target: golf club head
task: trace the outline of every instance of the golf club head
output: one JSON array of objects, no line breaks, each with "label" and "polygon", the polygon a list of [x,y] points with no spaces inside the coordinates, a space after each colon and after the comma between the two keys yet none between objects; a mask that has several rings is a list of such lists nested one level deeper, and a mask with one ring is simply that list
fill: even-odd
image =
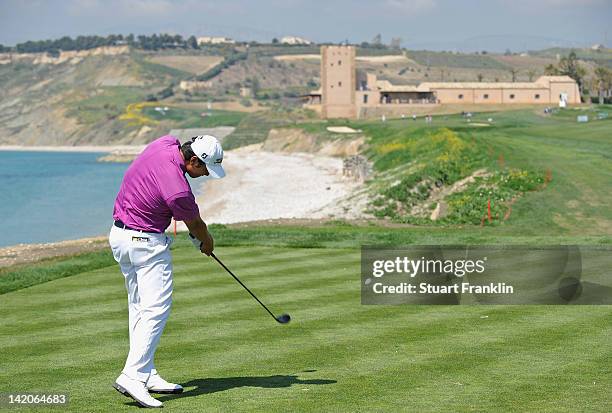
[{"label": "golf club head", "polygon": [[291,319],[292,318],[288,315],[290,314],[283,314],[275,318],[278,323],[284,324],[288,323]]}]

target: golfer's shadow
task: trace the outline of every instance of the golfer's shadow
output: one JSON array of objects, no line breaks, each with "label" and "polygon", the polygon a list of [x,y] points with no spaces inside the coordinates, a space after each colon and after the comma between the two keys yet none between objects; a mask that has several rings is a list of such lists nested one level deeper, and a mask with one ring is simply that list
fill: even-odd
[{"label": "golfer's shadow", "polygon": [[286,388],[296,384],[309,385],[323,385],[336,383],[336,380],[320,379],[299,379],[297,375],[275,375],[271,376],[235,377],[208,378],[196,379],[181,384],[185,389],[184,393],[167,395],[158,398],[161,402],[173,399],[196,396],[224,391],[235,388],[242,387],[279,388]]}]

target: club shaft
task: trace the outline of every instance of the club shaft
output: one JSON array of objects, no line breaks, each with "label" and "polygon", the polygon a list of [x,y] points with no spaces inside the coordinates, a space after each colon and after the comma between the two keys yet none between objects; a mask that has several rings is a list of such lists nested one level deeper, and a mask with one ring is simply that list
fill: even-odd
[{"label": "club shaft", "polygon": [[237,282],[260,304],[276,321],[276,316],[267,308],[265,304],[262,303],[248,287],[239,280],[237,276],[232,273],[232,271],[219,260],[214,253],[211,253],[211,257],[215,259]]}]

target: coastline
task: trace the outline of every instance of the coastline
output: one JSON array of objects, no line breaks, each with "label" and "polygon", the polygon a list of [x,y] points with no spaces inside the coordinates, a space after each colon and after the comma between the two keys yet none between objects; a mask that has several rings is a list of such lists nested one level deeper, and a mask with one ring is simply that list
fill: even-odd
[{"label": "coastline", "polygon": [[[342,176],[342,159],[303,153],[291,154],[263,151],[259,144],[234,150],[227,151],[224,162],[228,177],[221,180],[191,181],[193,191],[200,209],[200,213],[207,224],[230,224],[283,219],[354,219],[362,217],[358,210],[360,205],[352,200],[346,207],[346,200],[363,185]],[[61,255],[70,255],[84,247],[96,249],[105,246],[106,235],[101,233],[100,237],[78,239],[40,244],[20,244],[0,247],[0,268],[16,264],[37,261],[44,258]],[[133,151],[140,147],[130,146],[39,147],[25,147],[1,146],[0,150],[8,151],[14,149],[28,151],[109,152],[111,156],[126,148]],[[187,231],[185,224],[179,221],[177,231]],[[173,231],[173,223],[167,230]]]},{"label": "coastline", "polygon": [[70,256],[86,252],[101,250],[108,247],[107,236],[98,236],[46,243],[27,244],[23,243],[4,247],[0,247],[0,269],[16,265],[34,263],[46,259],[65,256]]},{"label": "coastline", "polygon": [[[276,219],[353,219],[362,217],[362,204],[353,201],[347,206],[345,201],[363,186],[359,183],[342,175],[342,159],[338,158],[304,153],[283,153],[262,151],[259,145],[253,145],[226,152],[223,164],[228,176],[220,180],[208,179],[194,184],[194,192],[203,220],[208,224],[229,224]],[[177,226],[178,231],[186,230],[186,226],[180,221]]]}]

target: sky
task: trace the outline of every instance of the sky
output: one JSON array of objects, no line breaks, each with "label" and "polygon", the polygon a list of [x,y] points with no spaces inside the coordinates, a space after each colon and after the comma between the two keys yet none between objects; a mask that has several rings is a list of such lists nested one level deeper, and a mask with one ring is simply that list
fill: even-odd
[{"label": "sky", "polygon": [[29,40],[38,40],[81,35],[136,34],[169,33],[173,34],[226,36],[239,40],[253,40],[263,42],[289,35],[302,37],[317,42],[341,42],[347,40],[353,44],[371,40],[380,33],[384,44],[389,44],[394,36],[402,39],[401,45],[412,49],[467,51],[503,51],[507,49],[514,51],[532,50],[555,46],[580,47],[603,43],[609,47],[612,42],[612,0],[323,0],[79,0],[0,0],[0,44],[10,46]]}]

